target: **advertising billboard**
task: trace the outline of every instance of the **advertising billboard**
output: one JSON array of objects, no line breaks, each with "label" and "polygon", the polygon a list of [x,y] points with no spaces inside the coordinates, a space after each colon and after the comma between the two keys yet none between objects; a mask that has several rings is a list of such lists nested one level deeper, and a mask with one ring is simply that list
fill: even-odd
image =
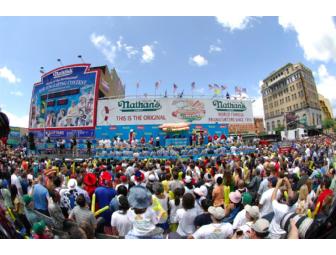
[{"label": "advertising billboard", "polygon": [[97,125],[101,126],[120,125],[135,125],[156,124],[169,123],[188,122],[194,124],[209,124],[214,123],[237,124],[254,124],[252,109],[252,102],[248,100],[207,99],[162,98],[161,98],[159,99],[113,99],[99,100],[98,104],[97,119]]},{"label": "advertising billboard", "polygon": [[20,128],[18,127],[11,127],[10,130],[10,132],[8,136],[7,144],[10,145],[16,146],[20,144],[21,140]]},{"label": "advertising billboard", "polygon": [[29,124],[30,131],[39,130],[48,130],[89,129],[95,128],[96,120],[96,112],[98,92],[98,85],[100,78],[100,72],[97,70],[90,70],[90,64],[76,64],[74,65],[64,66],[44,74],[41,78],[41,82],[34,85],[31,101]]}]

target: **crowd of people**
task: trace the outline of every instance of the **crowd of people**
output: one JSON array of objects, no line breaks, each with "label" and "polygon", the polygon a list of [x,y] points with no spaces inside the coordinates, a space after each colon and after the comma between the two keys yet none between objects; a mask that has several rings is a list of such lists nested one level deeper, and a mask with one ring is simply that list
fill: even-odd
[{"label": "crowd of people", "polygon": [[[202,156],[196,159],[190,156],[186,158],[160,159],[155,157],[122,159],[112,156],[103,159],[91,158],[76,160],[37,158],[13,151],[7,148],[1,148],[0,167],[0,237],[45,239],[58,238],[95,238],[158,239],[162,238],[175,239],[237,239],[326,238],[335,236],[336,222],[335,210],[336,174],[336,138],[322,135],[292,142],[292,150],[280,152],[276,146],[264,145],[255,146],[253,153],[231,153],[233,148],[244,148],[245,144],[238,140],[226,141],[215,154],[199,152]],[[171,148],[177,154],[181,154],[183,149]]]}]

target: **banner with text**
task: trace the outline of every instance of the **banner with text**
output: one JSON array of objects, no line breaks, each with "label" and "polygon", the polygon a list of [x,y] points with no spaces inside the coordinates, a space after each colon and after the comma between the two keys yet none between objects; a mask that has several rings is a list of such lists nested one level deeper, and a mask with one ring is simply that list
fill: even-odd
[{"label": "banner with text", "polygon": [[160,99],[110,99],[98,101],[97,121],[97,125],[103,126],[116,125],[136,125],[187,122],[194,124],[216,123],[239,124],[253,124],[252,102],[248,100],[205,99],[162,98]]},{"label": "banner with text", "polygon": [[95,125],[96,111],[95,107],[97,98],[98,74],[98,70],[90,70],[90,64],[79,64],[61,67],[45,74],[41,77],[41,82],[34,85],[32,94],[30,112],[29,127],[31,130],[42,129],[59,129],[64,128],[71,129],[75,127],[86,128],[90,127],[94,129]]}]

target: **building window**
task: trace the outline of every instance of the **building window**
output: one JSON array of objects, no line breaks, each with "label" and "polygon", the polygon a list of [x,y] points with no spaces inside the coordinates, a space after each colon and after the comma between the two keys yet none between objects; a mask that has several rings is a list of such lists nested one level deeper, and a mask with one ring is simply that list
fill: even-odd
[{"label": "building window", "polygon": [[272,130],[276,129],[275,128],[275,123],[276,122],[272,121]]},{"label": "building window", "polygon": [[266,123],[267,129],[267,131],[270,131],[270,123],[268,122]]},{"label": "building window", "polygon": [[281,124],[280,120],[277,120],[277,127],[280,128]]},{"label": "building window", "polygon": [[313,112],[312,115],[313,125],[315,125],[315,117],[313,116],[315,116]]}]

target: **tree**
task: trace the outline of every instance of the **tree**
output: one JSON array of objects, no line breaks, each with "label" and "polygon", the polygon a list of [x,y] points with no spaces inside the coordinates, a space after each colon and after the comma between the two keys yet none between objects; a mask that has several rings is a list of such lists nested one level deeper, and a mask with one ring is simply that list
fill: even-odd
[{"label": "tree", "polygon": [[278,127],[274,129],[274,131],[279,132],[284,131],[284,129],[285,129],[283,125],[282,125],[278,126]]},{"label": "tree", "polygon": [[325,119],[322,124],[322,126],[324,130],[328,130],[334,127],[336,123],[335,124],[335,120],[331,119]]}]

